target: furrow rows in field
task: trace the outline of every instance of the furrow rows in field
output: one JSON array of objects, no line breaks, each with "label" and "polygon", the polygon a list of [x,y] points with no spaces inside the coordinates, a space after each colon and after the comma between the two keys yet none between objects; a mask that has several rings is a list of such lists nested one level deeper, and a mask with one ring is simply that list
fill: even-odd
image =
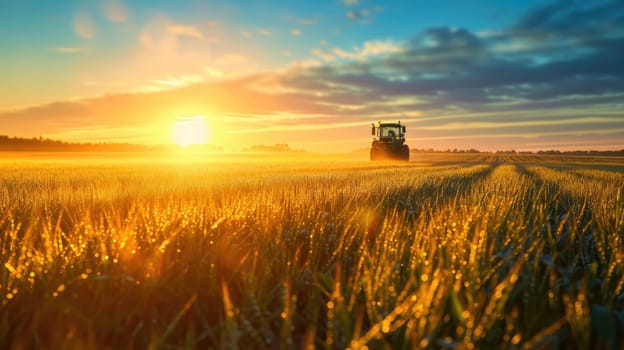
[{"label": "furrow rows in field", "polygon": [[256,166],[228,164],[213,168],[205,164],[194,169],[137,167],[78,168],[69,174],[63,167],[8,171],[0,175],[0,257],[5,264],[0,274],[1,310],[6,321],[19,314],[20,323],[3,328],[0,345],[27,334],[51,341],[72,331],[80,339],[101,339],[103,333],[111,336],[105,343],[115,347],[139,338],[138,346],[248,346],[265,349],[280,344],[306,345],[323,344],[337,348],[366,346],[498,348],[576,342],[587,345],[589,304],[615,306],[622,286],[622,175],[611,170],[518,163],[519,155],[488,156],[489,163],[471,163],[466,158],[433,166],[357,163],[341,165],[268,163]]},{"label": "furrow rows in field", "polygon": [[[616,297],[624,293],[624,270],[622,266],[624,245],[622,239],[624,232],[624,199],[621,194],[624,189],[624,178],[614,173],[592,170],[578,172],[560,168],[542,167],[532,167],[531,171],[555,197],[552,202],[554,214],[550,224],[558,244],[560,264],[568,269],[570,274],[586,274],[589,268],[594,268],[596,277],[587,288],[587,293],[591,293],[595,302],[604,305],[613,305]],[[600,180],[603,175],[604,180]]]}]

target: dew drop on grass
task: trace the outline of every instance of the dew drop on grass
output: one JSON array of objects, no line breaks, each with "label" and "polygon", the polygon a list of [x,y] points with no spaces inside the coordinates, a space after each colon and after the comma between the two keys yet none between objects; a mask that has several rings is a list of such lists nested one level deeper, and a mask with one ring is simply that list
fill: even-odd
[{"label": "dew drop on grass", "polygon": [[382,332],[385,333],[389,333],[390,331],[390,322],[386,320],[382,321]]}]

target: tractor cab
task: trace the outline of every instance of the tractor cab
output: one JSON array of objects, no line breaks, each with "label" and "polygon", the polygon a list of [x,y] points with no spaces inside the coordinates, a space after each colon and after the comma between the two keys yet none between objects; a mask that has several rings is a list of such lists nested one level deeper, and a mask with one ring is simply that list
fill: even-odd
[{"label": "tractor cab", "polygon": [[405,141],[405,134],[406,130],[405,126],[401,125],[399,120],[399,123],[379,123],[377,127],[373,124],[372,127],[372,135],[376,136],[376,140],[383,143],[392,143],[402,145]]}]

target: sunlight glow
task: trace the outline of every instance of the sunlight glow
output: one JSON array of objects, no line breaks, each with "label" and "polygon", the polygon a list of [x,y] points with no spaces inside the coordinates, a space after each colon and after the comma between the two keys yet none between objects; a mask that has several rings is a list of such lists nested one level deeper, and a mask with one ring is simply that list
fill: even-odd
[{"label": "sunlight glow", "polygon": [[208,140],[209,132],[205,116],[197,115],[199,116],[181,116],[177,117],[173,127],[172,135],[174,143],[180,146],[185,147],[192,145],[202,145],[206,144]]}]

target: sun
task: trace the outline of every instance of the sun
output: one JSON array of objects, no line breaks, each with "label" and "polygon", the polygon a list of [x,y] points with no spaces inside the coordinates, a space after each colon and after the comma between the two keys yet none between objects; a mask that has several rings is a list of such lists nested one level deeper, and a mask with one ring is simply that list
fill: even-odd
[{"label": "sun", "polygon": [[174,143],[185,148],[192,145],[202,145],[206,144],[208,140],[209,132],[205,117],[200,115],[196,116],[181,116],[177,117],[175,122],[173,125],[172,135]]}]

